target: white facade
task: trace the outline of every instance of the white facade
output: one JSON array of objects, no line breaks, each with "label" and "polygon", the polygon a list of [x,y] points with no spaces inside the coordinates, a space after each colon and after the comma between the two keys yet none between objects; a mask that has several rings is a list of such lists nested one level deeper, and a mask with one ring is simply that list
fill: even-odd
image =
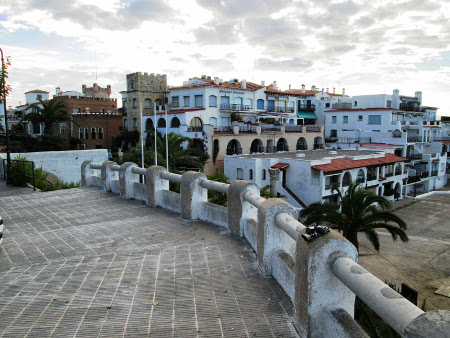
[{"label": "white facade", "polygon": [[[299,207],[324,200],[334,202],[337,195],[331,191],[332,184],[337,184],[344,192],[350,181],[358,182],[367,189],[373,190],[376,194],[389,195],[390,200],[395,198],[388,193],[393,190],[400,192],[400,199],[404,191],[404,181],[408,176],[403,159],[391,154],[387,154],[383,152],[371,151],[341,150],[336,151],[322,150],[315,151],[292,152],[272,154],[255,154],[225,157],[225,173],[231,181],[238,179],[249,180],[262,187],[270,184],[269,168],[286,165],[288,166],[281,170],[277,186],[278,193],[285,196],[284,199],[295,206]],[[336,164],[343,168],[337,170],[329,169]],[[345,167],[346,163],[352,163]]]},{"label": "white facade", "polygon": [[40,90],[34,90],[25,93],[25,100],[27,105],[29,104],[33,104],[39,102],[39,100],[45,101],[49,99],[49,92],[44,91]]}]

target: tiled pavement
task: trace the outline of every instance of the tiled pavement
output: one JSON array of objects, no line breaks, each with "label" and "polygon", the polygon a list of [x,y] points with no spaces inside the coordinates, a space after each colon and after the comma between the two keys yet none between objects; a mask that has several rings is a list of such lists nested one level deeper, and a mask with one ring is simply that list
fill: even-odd
[{"label": "tiled pavement", "polygon": [[27,193],[21,190],[19,195],[0,182],[0,213],[5,223],[4,243],[0,248],[0,337],[90,336],[215,337],[297,337],[292,321],[292,304],[274,280],[263,276],[257,267],[254,253],[243,240],[228,235],[216,227],[202,222],[183,221],[179,215],[159,209],[151,209],[139,202],[127,200],[92,188],[82,188],[43,193]]}]

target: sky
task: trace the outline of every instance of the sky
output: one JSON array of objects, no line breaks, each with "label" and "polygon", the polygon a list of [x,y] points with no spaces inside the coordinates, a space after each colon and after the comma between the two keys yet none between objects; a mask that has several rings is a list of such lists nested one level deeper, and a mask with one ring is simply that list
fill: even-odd
[{"label": "sky", "polygon": [[137,72],[167,74],[168,85],[175,86],[190,78],[207,75],[227,80],[234,78],[265,84],[277,81],[279,89],[300,88],[303,83],[309,90],[312,85],[341,93],[344,87],[347,95],[392,94],[393,89],[400,89],[400,95],[414,96],[415,91],[423,91],[423,105],[439,107],[439,115],[450,115],[450,23],[450,0],[347,1],[309,0],[98,0],[0,0],[0,45],[5,55],[11,57],[8,83],[13,87],[6,104],[13,107],[25,102],[24,92],[36,89],[49,91],[52,96],[58,86],[64,91],[81,91],[82,83],[90,87],[94,82],[103,87],[112,85],[112,97],[120,99],[119,92],[126,89],[126,74]]}]

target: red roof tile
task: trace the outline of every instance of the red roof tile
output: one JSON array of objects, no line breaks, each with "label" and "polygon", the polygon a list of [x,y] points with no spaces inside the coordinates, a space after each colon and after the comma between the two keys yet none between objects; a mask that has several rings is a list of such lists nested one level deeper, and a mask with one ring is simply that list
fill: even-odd
[{"label": "red roof tile", "polygon": [[[196,84],[192,84],[175,87],[171,87],[168,91],[181,90],[195,88],[210,87],[214,87],[230,89],[239,90],[255,91],[260,89],[264,87],[261,86],[251,82],[247,82],[246,85],[246,89],[243,89],[242,86],[241,82],[237,82],[233,83],[225,82],[218,84],[214,84],[214,81],[207,80],[205,81],[210,81],[210,83]],[[206,80],[202,79],[200,80],[204,81]]]},{"label": "red roof tile", "polygon": [[50,92],[39,90],[31,90],[33,91],[29,91],[24,94],[33,93],[47,93],[47,94]]},{"label": "red roof tile", "polygon": [[355,160],[348,158],[340,158],[332,159],[331,163],[313,166],[313,168],[326,172],[331,172],[340,171],[348,169],[358,168],[386,164],[391,164],[393,163],[407,161],[406,158],[399,157],[393,154],[386,153],[385,157],[366,159],[359,160]]},{"label": "red roof tile", "polygon": [[280,163],[282,162],[278,163],[274,165],[271,166],[271,168],[275,168],[282,169],[289,167],[289,164],[287,163]]}]

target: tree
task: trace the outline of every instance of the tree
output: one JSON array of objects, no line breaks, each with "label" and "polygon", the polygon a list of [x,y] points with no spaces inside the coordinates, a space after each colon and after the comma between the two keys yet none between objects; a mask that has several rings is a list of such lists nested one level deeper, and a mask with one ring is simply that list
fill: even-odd
[{"label": "tree", "polygon": [[53,134],[53,126],[58,123],[63,122],[67,122],[72,121],[72,117],[66,112],[63,100],[52,99],[45,101],[39,100],[41,106],[37,105],[30,105],[31,113],[28,113],[25,118],[36,123],[43,123],[45,127],[44,128],[44,134]]},{"label": "tree", "polygon": [[329,203],[319,202],[313,203],[300,212],[300,217],[305,218],[304,223],[308,225],[314,223],[319,224],[324,222],[332,228],[342,232],[344,237],[348,239],[357,249],[359,249],[358,232],[363,232],[378,252],[380,247],[378,236],[375,229],[380,228],[385,228],[391,235],[394,241],[399,238],[404,242],[408,242],[408,237],[406,233],[407,225],[401,218],[389,211],[391,207],[391,203],[386,197],[377,195],[374,192],[360,188],[358,184],[351,183],[344,195],[337,187],[333,187],[332,191],[337,191],[339,201],[337,205]]}]

